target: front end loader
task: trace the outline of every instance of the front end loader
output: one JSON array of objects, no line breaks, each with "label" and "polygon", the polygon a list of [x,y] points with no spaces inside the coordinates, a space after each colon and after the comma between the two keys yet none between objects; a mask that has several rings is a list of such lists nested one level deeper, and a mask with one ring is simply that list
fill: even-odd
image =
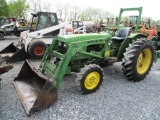
[{"label": "front end loader", "polygon": [[[37,100],[46,100],[45,104],[46,103],[52,103],[56,101],[57,92],[62,82],[64,76],[74,71],[77,75],[75,81],[78,87],[82,94],[89,94],[95,92],[100,86],[103,81],[104,72],[102,68],[106,66],[110,65],[116,62],[122,61],[122,67],[123,73],[127,78],[128,80],[133,81],[138,81],[142,80],[146,77],[150,70],[152,66],[155,55],[152,43],[148,40],[144,38],[139,37],[135,35],[123,37],[112,37],[112,35],[108,33],[93,33],[91,34],[86,34],[72,35],[54,38],[52,43],[47,49],[44,55],[40,65],[39,69],[35,69],[28,61],[25,62],[19,74],[14,80],[14,84],[19,95],[22,103],[28,115],[32,114],[40,109],[48,107],[49,104],[45,105],[43,104],[39,104],[35,105]],[[125,32],[126,35],[129,35],[129,28],[123,28],[119,31],[119,35]],[[49,99],[43,94],[44,88],[46,89],[48,88],[47,92],[50,97],[55,99]],[[50,88],[56,90],[52,93],[49,87],[45,87],[46,81],[48,84],[48,86],[53,86]],[[28,99],[33,97],[32,105],[28,104],[30,100]],[[47,79],[45,76],[51,76],[48,78],[52,78],[52,81]],[[32,110],[36,106],[38,107]]]},{"label": "front end loader", "polygon": [[[46,50],[39,67],[37,70],[27,59],[18,75],[14,80],[14,84],[16,88],[17,92],[26,111],[28,116],[39,110],[47,107],[57,100],[57,92],[62,82],[64,76],[73,72],[77,74],[75,81],[77,85],[78,90],[83,94],[89,94],[95,92],[99,88],[103,81],[104,75],[103,68],[116,62],[122,62],[122,69],[123,73],[129,81],[134,81],[134,82],[143,80],[148,74],[151,68],[159,53],[159,51],[156,51],[151,40],[147,40],[147,36],[138,32],[130,34],[131,30],[127,27],[123,28],[120,28],[117,33],[114,37],[109,33],[99,33],[83,34],[60,36],[53,38],[52,43]],[[46,76],[53,79],[49,80]],[[39,102],[43,99],[43,103]],[[44,93],[45,90],[48,93]],[[46,94],[49,96],[46,98]],[[52,97],[54,99],[48,99]]]},{"label": "front end loader", "polygon": [[[56,13],[42,12],[40,12],[36,14],[32,14],[32,21],[31,25],[30,30],[29,30],[22,32],[18,44],[12,43],[1,51],[0,50],[0,54],[10,54],[10,59],[7,60],[7,62],[13,62],[22,61],[30,57],[39,59],[40,57],[41,59],[47,47],[47,45],[51,44],[52,40],[52,38],[58,35],[64,35],[64,31],[65,23],[58,24],[58,21]],[[36,26],[34,23],[36,20]]]}]

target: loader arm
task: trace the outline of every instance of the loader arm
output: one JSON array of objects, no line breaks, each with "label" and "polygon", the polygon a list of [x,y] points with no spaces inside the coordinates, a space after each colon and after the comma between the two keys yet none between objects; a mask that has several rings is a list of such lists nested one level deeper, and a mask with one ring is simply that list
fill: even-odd
[{"label": "loader arm", "polygon": [[[38,31],[32,32],[28,34],[28,37],[33,38],[42,38],[43,36],[44,35],[53,31],[55,31],[61,29],[62,29],[62,32],[64,32],[64,27],[65,29],[66,22],[62,23],[61,23],[58,25],[46,28]],[[59,34],[60,34],[60,33],[59,32]]]},{"label": "loader arm", "polygon": [[[104,44],[108,37],[105,37],[107,38],[96,40],[98,39],[96,39],[85,41],[72,42],[69,44],[69,48],[68,48],[66,53],[65,54],[59,53],[61,52],[56,51],[56,47],[58,43],[58,42],[57,38],[53,39],[53,41],[51,45],[49,46],[44,55],[41,63],[40,66],[42,74],[48,73],[56,82],[56,87],[59,88],[62,81],[63,77],[66,73],[66,72],[70,71],[71,73],[71,69],[69,65],[70,61],[76,57],[77,59],[81,59],[77,56],[84,56],[82,57],[88,56],[85,58],[91,58],[104,59],[104,49],[107,50],[106,51],[110,49],[107,47],[102,49],[100,52],[91,52],[93,53],[87,52],[82,50],[82,48],[90,45],[100,44]],[[59,60],[58,62],[54,61],[55,58],[58,58]]]},{"label": "loader arm", "polygon": [[64,23],[59,23],[61,24],[57,25],[50,27],[37,31],[29,33],[24,37],[26,39],[23,39],[23,43],[25,46],[25,51],[28,52],[28,47],[31,41],[35,39],[40,39],[40,40],[45,42],[47,44],[51,44],[52,38],[55,36],[50,36],[46,37],[43,35],[50,33],[54,31],[59,30],[59,32],[58,36],[63,36],[65,33],[65,29],[64,29],[66,25],[66,24],[70,24],[67,22],[62,22]]}]

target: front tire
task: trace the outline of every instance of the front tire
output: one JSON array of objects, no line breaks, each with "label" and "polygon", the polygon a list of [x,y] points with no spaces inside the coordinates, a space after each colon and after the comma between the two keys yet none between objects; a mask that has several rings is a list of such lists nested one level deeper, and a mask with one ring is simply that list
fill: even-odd
[{"label": "front tire", "polygon": [[38,40],[35,40],[31,41],[31,43],[29,45],[28,51],[31,57],[37,59],[35,58],[40,59],[42,58],[44,54],[46,49],[47,49],[47,45],[42,41]]},{"label": "front tire", "polygon": [[134,81],[138,81],[142,80],[146,77],[149,72],[151,68],[153,63],[154,51],[152,43],[148,40],[143,38],[130,44],[128,48],[127,48],[125,53],[124,54],[124,58],[122,60],[122,66],[123,74],[129,79],[127,80]]},{"label": "front tire", "polygon": [[83,95],[84,94],[89,94],[94,92],[98,89],[101,84],[103,80],[103,71],[100,66],[93,64],[89,64],[91,65],[88,65],[82,68],[81,69],[80,73],[77,74],[76,82],[79,88]]}]

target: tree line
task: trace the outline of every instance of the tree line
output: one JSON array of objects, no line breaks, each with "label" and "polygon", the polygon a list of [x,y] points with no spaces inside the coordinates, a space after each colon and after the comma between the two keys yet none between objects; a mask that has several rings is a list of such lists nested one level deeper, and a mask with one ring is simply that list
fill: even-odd
[{"label": "tree line", "polygon": [[[8,0],[8,3],[7,0],[0,0],[0,17],[24,17],[27,13],[31,13],[34,12],[34,13],[42,11],[47,12],[53,12],[57,13],[58,18],[62,18],[62,20],[66,21],[68,20],[73,21],[71,20],[91,21],[89,20],[99,21],[106,18],[115,18],[115,15],[114,15],[110,12],[106,10],[104,10],[100,8],[95,8],[89,7],[82,9],[78,6],[74,6],[64,3],[43,2],[40,0]],[[124,15],[123,19],[128,21],[129,18],[125,16]],[[152,20],[151,24],[155,25],[156,23],[156,21]]]},{"label": "tree line", "polygon": [[96,8],[88,7],[84,9],[82,9],[78,6],[72,6],[68,4],[64,3],[46,3],[46,2],[44,3],[40,0],[28,0],[30,1],[24,0],[9,0],[8,2],[5,0],[0,0],[1,5],[0,6],[0,17],[23,17],[25,14],[34,12],[34,13],[42,11],[47,12],[53,12],[57,13],[58,18],[62,18],[64,21],[69,20],[81,20],[85,21],[90,20],[99,20],[103,18],[112,17],[114,17],[114,15],[108,11],[100,9],[101,8]]},{"label": "tree line", "polygon": [[27,4],[26,0],[11,0],[8,2],[5,0],[0,0],[0,3],[2,3],[0,6],[0,17],[20,17],[24,16],[24,15],[27,11],[28,9],[29,11],[29,7],[30,9],[28,2]]}]

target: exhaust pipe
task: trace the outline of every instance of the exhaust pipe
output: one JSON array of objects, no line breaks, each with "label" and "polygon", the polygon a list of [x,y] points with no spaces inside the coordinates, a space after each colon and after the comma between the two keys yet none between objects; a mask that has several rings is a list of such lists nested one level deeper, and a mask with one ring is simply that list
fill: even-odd
[{"label": "exhaust pipe", "polygon": [[15,78],[13,83],[15,87],[20,99],[27,114],[28,115],[30,115],[44,108],[46,108],[50,106],[55,102],[57,101],[58,97],[58,92],[56,86],[51,82],[50,82],[48,78],[47,78],[30,64],[28,60],[26,60],[21,69],[17,77]]}]

